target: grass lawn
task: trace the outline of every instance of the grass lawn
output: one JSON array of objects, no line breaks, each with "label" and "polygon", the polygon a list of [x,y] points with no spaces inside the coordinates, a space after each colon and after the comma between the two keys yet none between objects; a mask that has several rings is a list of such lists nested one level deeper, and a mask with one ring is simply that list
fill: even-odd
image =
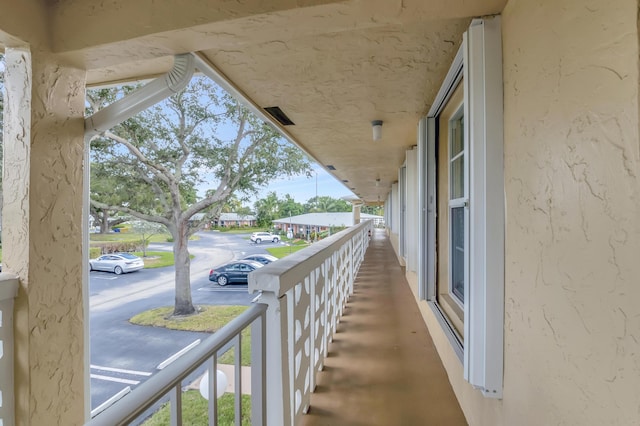
[{"label": "grass lawn", "polygon": [[[247,306],[219,306],[203,305],[198,308],[202,310],[199,314],[186,317],[171,317],[174,307],[162,307],[145,311],[131,318],[130,322],[137,325],[160,327],[178,330],[205,332],[213,333],[221,328],[248,308]],[[242,331],[241,349],[242,353],[241,362],[244,367],[250,365],[251,355],[251,338],[250,327]],[[218,363],[225,364],[234,364],[234,350],[233,348],[218,358]]]},{"label": "grass lawn", "polygon": [[[142,237],[140,234],[125,232],[119,233],[112,233],[102,234],[94,233],[90,234],[90,241],[102,242],[127,241],[140,241]],[[172,238],[170,234],[155,234],[149,238],[149,241],[153,243],[164,243],[169,242],[171,238]],[[197,235],[194,235],[189,238],[191,241],[200,239]]]},{"label": "grass lawn", "polygon": [[147,257],[143,258],[142,255],[143,255],[141,251],[131,253],[142,258],[143,259],[145,265],[145,269],[158,268],[168,266],[174,265],[174,256],[173,252],[169,251],[146,251]]},{"label": "grass lawn", "polygon": [[281,246],[275,247],[271,247],[266,249],[269,253],[278,258],[282,258],[290,254],[298,251],[309,246],[306,244],[304,245]]},{"label": "grass lawn", "polygon": [[267,231],[263,228],[257,228],[247,227],[245,228],[217,228],[212,231],[215,232],[220,232],[234,234],[250,234],[254,232],[265,231],[263,232],[268,232],[268,229]]},{"label": "grass lawn", "polygon": [[[197,390],[191,390],[182,393],[182,424],[185,426],[200,426],[209,424],[208,419],[208,401],[203,398]],[[223,426],[229,426],[234,425],[234,394],[227,393],[218,399],[218,425]],[[165,403],[161,408],[142,424],[144,426],[170,426],[170,420],[169,403]],[[242,395],[242,425],[250,425],[251,407],[250,395]]]},{"label": "grass lawn", "polygon": [[[90,234],[90,241],[110,241],[108,242],[117,241],[137,241],[141,240],[141,235],[134,233],[114,233],[100,234],[94,233]],[[150,237],[150,242],[167,242],[167,238],[172,237],[168,234],[157,234]]]}]

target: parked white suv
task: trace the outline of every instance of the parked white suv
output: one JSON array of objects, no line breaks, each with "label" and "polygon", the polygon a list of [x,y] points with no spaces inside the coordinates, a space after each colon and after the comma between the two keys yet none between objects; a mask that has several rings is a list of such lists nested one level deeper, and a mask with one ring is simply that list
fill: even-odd
[{"label": "parked white suv", "polygon": [[277,242],[281,239],[276,235],[269,232],[253,232],[250,238],[252,242],[254,242],[258,244],[262,242],[263,241],[268,241]]}]

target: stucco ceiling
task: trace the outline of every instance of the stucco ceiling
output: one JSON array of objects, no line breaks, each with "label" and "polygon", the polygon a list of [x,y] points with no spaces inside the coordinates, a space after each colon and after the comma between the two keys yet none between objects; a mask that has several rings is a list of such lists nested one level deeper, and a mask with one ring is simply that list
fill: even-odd
[{"label": "stucco ceiling", "polygon": [[[173,28],[158,17],[155,24],[127,30],[128,38],[106,33],[101,41],[93,32],[85,41],[58,39],[53,44],[69,59],[88,69],[88,85],[149,77],[166,71],[172,66],[172,54],[198,50],[256,104],[262,107],[279,106],[296,125],[285,127],[296,141],[321,164],[334,166],[333,175],[367,203],[383,203],[405,158],[405,151],[415,145],[418,120],[427,112],[461,42],[462,34],[473,17],[500,12],[506,1],[425,0],[281,1],[269,11],[261,10],[257,1],[229,2],[239,7],[255,3],[258,14],[245,9],[230,16],[201,17]],[[61,26],[62,16],[73,17],[73,4],[87,8],[87,3],[60,1],[56,24]],[[370,122],[375,119],[384,120],[382,140],[373,142]],[[131,7],[130,3],[122,2],[122,8]],[[92,19],[101,13],[93,9]],[[163,30],[154,33],[154,25]]]}]

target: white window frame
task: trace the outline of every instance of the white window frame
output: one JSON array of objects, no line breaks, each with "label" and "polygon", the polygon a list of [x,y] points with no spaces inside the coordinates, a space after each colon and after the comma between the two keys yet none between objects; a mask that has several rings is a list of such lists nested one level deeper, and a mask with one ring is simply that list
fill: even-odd
[{"label": "white window frame", "polygon": [[453,209],[458,208],[463,208],[464,218],[463,222],[464,230],[464,237],[463,248],[464,252],[463,267],[464,297],[468,288],[469,274],[469,236],[470,232],[469,225],[469,154],[467,126],[464,126],[463,143],[462,150],[455,157],[463,156],[463,194],[459,197],[453,199],[453,191],[452,168],[455,160],[452,156],[452,152],[453,140],[456,135],[456,124],[462,116],[466,119],[464,104],[452,115],[449,121],[448,158],[448,169],[447,173],[448,179],[448,232],[449,240],[448,263],[449,267],[448,276],[448,289],[450,297],[464,310],[464,299],[459,297],[454,290],[453,269],[453,261],[455,246],[453,243]]},{"label": "white window frame", "polygon": [[400,210],[399,245],[399,249],[400,257],[406,261],[407,241],[406,235],[407,227],[407,200],[406,163],[404,163],[399,170],[398,179],[399,206]]},{"label": "white window frame", "polygon": [[[420,207],[423,212],[419,223],[421,239],[420,256],[423,264],[419,271],[420,296],[428,301],[464,367],[464,378],[487,397],[502,398],[503,381],[504,321],[504,246],[505,222],[503,136],[503,97],[501,35],[500,16],[473,20],[464,36],[462,45],[426,118],[421,121],[419,128]],[[436,297],[436,256],[435,227],[437,213],[435,199],[436,166],[435,161],[436,131],[436,119],[446,104],[451,94],[464,76],[464,95],[465,137],[468,144],[468,229],[468,277],[465,281],[464,308],[464,342],[459,336],[438,304]]]}]

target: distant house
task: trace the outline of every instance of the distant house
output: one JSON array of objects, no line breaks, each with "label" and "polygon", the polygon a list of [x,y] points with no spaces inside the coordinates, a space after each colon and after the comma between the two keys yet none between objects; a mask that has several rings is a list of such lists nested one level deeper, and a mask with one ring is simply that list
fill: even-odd
[{"label": "distant house", "polygon": [[[257,226],[256,216],[251,215],[247,215],[235,213],[221,213],[218,218],[214,218],[209,223],[205,225],[205,229],[212,227],[224,227],[228,228],[233,227],[253,227]],[[204,219],[205,215],[204,213],[197,213],[191,218],[191,222],[198,223]]]},{"label": "distant house", "polygon": [[[337,228],[348,227],[353,225],[353,212],[327,212],[323,213],[311,213],[273,220],[274,229],[279,229],[285,232],[290,229],[294,235],[308,236],[314,232],[323,232],[333,228]],[[384,224],[384,216],[379,216],[361,213],[360,216],[361,221],[368,220],[373,220],[375,225]]]},{"label": "distant house", "polygon": [[255,216],[251,215],[247,215],[235,213],[221,213],[219,217],[213,221],[214,226],[221,227],[253,227],[257,226],[257,221]]}]

